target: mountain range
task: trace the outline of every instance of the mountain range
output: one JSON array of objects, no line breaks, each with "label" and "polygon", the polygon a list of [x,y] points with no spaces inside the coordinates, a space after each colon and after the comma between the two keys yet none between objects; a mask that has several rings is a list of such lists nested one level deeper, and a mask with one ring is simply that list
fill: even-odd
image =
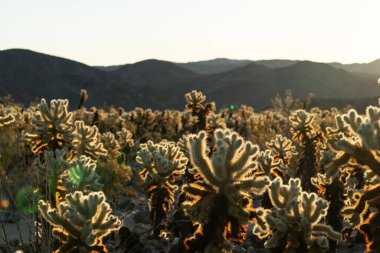
[{"label": "mountain range", "polygon": [[182,109],[185,103],[184,94],[194,89],[202,90],[206,95],[208,99],[215,101],[220,108],[233,104],[248,104],[260,109],[270,106],[272,98],[278,94],[282,94],[287,90],[291,90],[295,97],[304,98],[310,93],[315,93],[314,104],[322,107],[341,106],[349,103],[361,108],[370,102],[374,102],[380,95],[380,87],[377,83],[380,72],[380,59],[370,63],[361,64],[321,63],[306,61],[280,60],[263,60],[259,61],[243,60],[234,60],[221,58],[198,62],[178,63],[152,59],[130,64],[111,66],[89,66],[75,61],[22,49],[0,50],[0,97],[10,94],[16,102],[27,104],[43,97],[48,99],[57,98],[68,98],[74,107],[79,100],[79,91],[86,88],[90,96],[86,106],[104,106],[109,105],[120,106],[130,109],[137,106],[158,109],[171,108]]}]

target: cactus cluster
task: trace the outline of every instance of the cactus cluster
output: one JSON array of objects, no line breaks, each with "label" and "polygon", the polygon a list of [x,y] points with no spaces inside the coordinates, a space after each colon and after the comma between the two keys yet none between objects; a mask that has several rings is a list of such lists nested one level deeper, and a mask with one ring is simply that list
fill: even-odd
[{"label": "cactus cluster", "polygon": [[283,100],[279,96],[273,100],[273,107],[260,111],[248,106],[231,106],[217,110],[215,102],[209,102],[202,92],[193,90],[184,96],[184,110],[155,110],[138,107],[130,111],[120,108],[86,108],[87,92],[82,90],[75,110],[70,111],[68,100],[41,101],[28,107],[8,102],[0,104],[0,208],[2,219],[5,213],[20,211],[33,218],[32,236],[27,246],[33,252],[152,252],[189,253],[252,252],[252,248],[268,248],[270,252],[338,252],[353,244],[364,243],[368,252],[380,252],[380,155],[380,107],[370,105],[363,116],[354,110],[308,108],[309,101],[294,100],[288,92]]}]

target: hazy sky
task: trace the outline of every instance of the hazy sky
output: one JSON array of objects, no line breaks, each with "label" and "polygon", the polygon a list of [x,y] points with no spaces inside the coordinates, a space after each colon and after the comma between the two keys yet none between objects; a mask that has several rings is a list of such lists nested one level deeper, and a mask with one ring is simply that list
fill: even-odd
[{"label": "hazy sky", "polygon": [[145,59],[154,58],[181,62],[222,57],[241,59],[269,59],[273,58],[306,59],[315,61],[368,62],[380,57],[380,0],[155,0],[0,0],[0,50],[12,48],[24,48],[77,60],[90,65],[108,65],[134,62]]}]

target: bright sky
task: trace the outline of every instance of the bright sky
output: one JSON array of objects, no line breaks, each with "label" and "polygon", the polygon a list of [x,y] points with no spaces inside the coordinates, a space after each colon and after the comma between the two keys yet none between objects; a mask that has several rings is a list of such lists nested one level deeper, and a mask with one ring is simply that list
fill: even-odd
[{"label": "bright sky", "polygon": [[358,62],[370,62],[380,57],[380,0],[210,0],[23,0],[0,0],[0,50],[12,48],[24,48],[72,59],[91,65],[108,65],[130,63],[146,59],[154,58],[182,62],[223,57],[237,59],[304,59],[323,62],[338,61],[345,63]]}]

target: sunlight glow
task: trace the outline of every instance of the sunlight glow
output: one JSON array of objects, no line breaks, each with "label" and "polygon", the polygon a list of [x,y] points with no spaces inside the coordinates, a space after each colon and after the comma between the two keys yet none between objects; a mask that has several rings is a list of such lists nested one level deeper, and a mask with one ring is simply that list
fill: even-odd
[{"label": "sunlight glow", "polygon": [[73,59],[92,65],[106,65],[130,63],[151,58],[155,58],[182,62],[222,57],[238,59],[305,59],[326,62],[337,61],[345,63],[356,62],[370,62],[380,57],[380,35],[378,31],[380,3],[378,0],[329,0],[312,1],[292,0],[285,1],[275,0],[262,1],[256,0],[157,0],[114,0],[110,1],[98,0],[62,0],[58,1],[44,0],[29,1],[25,0],[1,0],[0,5],[0,50],[12,48],[24,48]]}]

